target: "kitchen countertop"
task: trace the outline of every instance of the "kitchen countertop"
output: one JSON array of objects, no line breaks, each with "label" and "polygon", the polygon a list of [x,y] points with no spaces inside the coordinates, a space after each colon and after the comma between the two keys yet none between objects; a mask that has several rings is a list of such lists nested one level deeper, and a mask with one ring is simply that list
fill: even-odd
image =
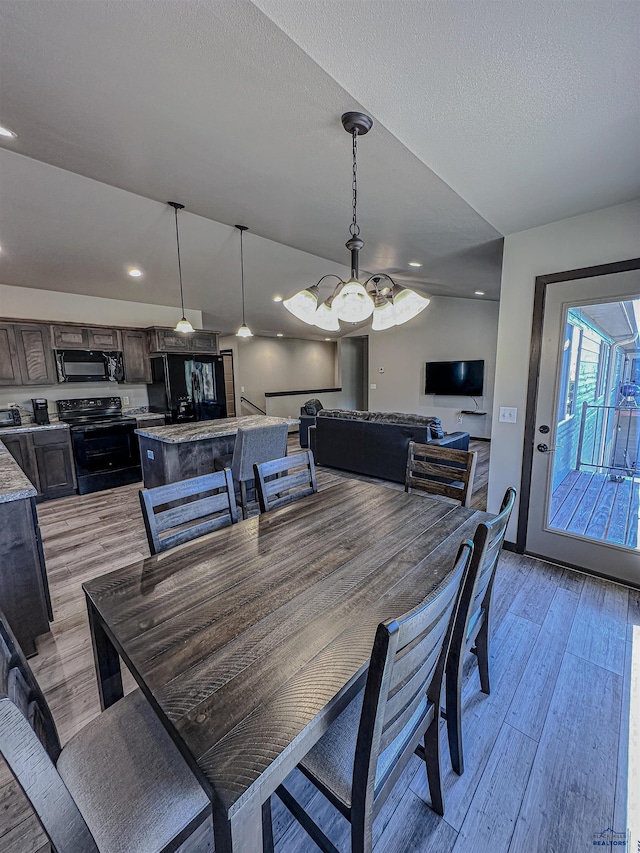
[{"label": "kitchen countertop", "polygon": [[15,461],[13,457],[0,440],[0,503],[6,503],[12,501],[20,500],[37,496],[37,490],[32,484]]},{"label": "kitchen countertop", "polygon": [[0,436],[4,434],[7,435],[19,433],[25,433],[43,430],[62,429],[68,429],[68,425],[62,422],[57,421],[46,425],[35,424],[35,423],[10,426],[4,426],[0,428]]},{"label": "kitchen countertop", "polygon": [[146,428],[136,430],[137,434],[146,438],[166,443],[183,443],[231,436],[235,434],[239,427],[246,427],[265,426],[285,423],[290,426],[299,423],[298,419],[279,418],[259,415],[202,421]]}]

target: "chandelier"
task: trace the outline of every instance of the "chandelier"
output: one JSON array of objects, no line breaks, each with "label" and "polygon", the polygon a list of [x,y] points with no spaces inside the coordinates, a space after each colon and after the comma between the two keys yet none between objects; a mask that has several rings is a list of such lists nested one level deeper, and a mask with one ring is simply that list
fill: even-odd
[{"label": "chandelier", "polygon": [[[410,289],[400,286],[387,274],[377,273],[361,282],[359,276],[359,253],[364,245],[357,220],[357,138],[367,133],[373,125],[372,118],[360,112],[345,112],[341,118],[343,127],[352,137],[352,221],[350,227],[350,237],[345,245],[351,254],[351,271],[349,280],[345,282],[339,276],[332,274],[325,275],[314,285],[298,292],[282,302],[288,311],[304,322],[327,331],[340,331],[340,321],[356,324],[366,320],[373,315],[372,330],[384,330],[404,323],[416,316],[428,306],[430,300]],[[327,278],[336,278],[338,282],[332,294],[319,304],[319,286]]]}]

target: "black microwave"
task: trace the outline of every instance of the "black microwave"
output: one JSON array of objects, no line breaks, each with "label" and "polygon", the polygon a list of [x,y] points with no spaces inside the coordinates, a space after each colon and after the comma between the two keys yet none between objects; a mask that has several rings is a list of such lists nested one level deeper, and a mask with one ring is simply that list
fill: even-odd
[{"label": "black microwave", "polygon": [[124,377],[123,357],[120,351],[55,350],[57,373],[59,382],[87,382],[104,381],[121,382]]}]

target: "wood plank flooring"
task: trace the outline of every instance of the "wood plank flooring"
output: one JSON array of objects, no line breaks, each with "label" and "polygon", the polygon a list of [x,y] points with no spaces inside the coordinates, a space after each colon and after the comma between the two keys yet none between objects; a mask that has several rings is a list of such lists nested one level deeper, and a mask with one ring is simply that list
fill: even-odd
[{"label": "wood plank flooring", "polygon": [[[640,790],[628,781],[640,778],[640,592],[505,551],[498,570],[492,611],[491,696],[482,695],[472,658],[467,661],[464,694],[465,773],[459,778],[450,769],[443,729],[442,742],[445,818],[431,812],[424,770],[417,757],[412,760],[374,824],[375,853],[484,853],[538,853],[544,850],[572,853],[605,846],[611,849],[612,831],[625,833],[629,823],[633,842],[618,849],[640,850]],[[56,500],[38,506],[56,619],[49,634],[38,639],[39,655],[30,661],[52,708],[63,742],[100,712],[81,582],[148,554],[135,485],[105,492]],[[43,853],[48,847],[41,829],[5,766],[0,764],[0,852],[5,853]],[[288,782],[342,850],[348,849],[348,825],[299,774],[293,773]],[[311,853],[317,849],[277,800],[273,806],[276,853]],[[487,483],[479,473],[473,503],[481,508]],[[320,489],[343,474],[320,468],[318,474]],[[478,441],[480,473],[488,457],[488,443]],[[133,689],[132,678],[125,676],[126,689]]]},{"label": "wood plank flooring", "polygon": [[627,477],[619,482],[613,481],[605,474],[582,471],[571,471],[557,487],[552,495],[550,527],[597,540],[638,549],[640,545],[638,534],[640,510],[640,479]]}]

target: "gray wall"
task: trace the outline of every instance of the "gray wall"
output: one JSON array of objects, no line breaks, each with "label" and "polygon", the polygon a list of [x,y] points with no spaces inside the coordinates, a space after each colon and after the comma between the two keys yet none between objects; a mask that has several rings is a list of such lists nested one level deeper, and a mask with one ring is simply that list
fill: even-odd
[{"label": "gray wall", "polygon": [[[434,297],[423,313],[405,325],[380,332],[372,332],[369,337],[369,409],[373,411],[397,411],[432,415],[441,418],[445,432],[464,430],[477,437],[490,437],[499,304],[490,301],[440,297]],[[431,361],[485,359],[484,396],[477,398],[479,409],[486,412],[486,416],[460,416],[460,410],[476,408],[473,399],[466,397],[424,395],[425,363]]]}]

